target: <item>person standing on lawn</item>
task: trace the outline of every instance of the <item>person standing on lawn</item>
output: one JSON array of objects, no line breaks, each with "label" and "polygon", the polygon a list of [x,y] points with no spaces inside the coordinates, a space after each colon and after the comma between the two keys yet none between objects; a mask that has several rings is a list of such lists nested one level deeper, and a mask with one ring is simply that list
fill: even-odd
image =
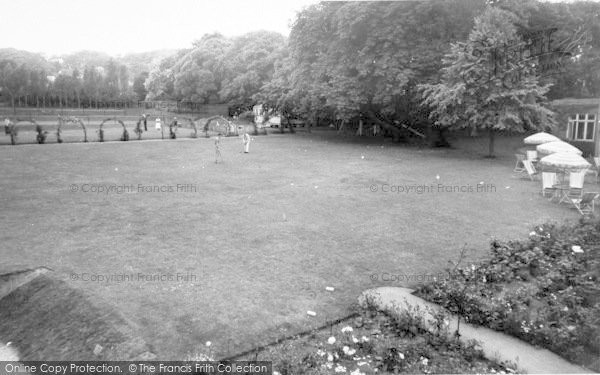
[{"label": "person standing on lawn", "polygon": [[215,141],[215,163],[218,163],[218,160],[220,157],[222,162],[223,160],[220,150],[220,138],[221,134],[220,133],[216,136]]},{"label": "person standing on lawn", "polygon": [[144,132],[145,131],[147,131],[147,116],[144,112],[143,117]]},{"label": "person standing on lawn", "polygon": [[157,117],[155,121],[155,129],[158,131],[162,130],[161,129],[161,121],[160,117]]},{"label": "person standing on lawn", "polygon": [[249,150],[251,139],[250,135],[246,132],[245,132],[243,136],[244,152],[245,153],[249,153]]}]

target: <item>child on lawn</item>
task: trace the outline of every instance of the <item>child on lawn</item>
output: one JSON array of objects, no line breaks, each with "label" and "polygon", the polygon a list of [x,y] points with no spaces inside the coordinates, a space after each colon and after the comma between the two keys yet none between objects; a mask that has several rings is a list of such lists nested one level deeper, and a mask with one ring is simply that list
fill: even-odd
[{"label": "child on lawn", "polygon": [[223,160],[220,150],[220,138],[221,134],[220,133],[216,136],[215,141],[215,163],[218,163],[218,160],[220,157],[222,162]]}]

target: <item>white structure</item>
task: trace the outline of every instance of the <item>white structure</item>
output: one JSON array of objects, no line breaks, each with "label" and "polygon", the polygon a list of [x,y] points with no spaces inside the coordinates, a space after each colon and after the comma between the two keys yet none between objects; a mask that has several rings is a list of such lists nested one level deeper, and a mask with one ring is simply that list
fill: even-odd
[{"label": "white structure", "polygon": [[265,114],[264,106],[261,104],[259,104],[254,106],[253,105],[254,121],[257,124],[263,124],[264,120]]}]

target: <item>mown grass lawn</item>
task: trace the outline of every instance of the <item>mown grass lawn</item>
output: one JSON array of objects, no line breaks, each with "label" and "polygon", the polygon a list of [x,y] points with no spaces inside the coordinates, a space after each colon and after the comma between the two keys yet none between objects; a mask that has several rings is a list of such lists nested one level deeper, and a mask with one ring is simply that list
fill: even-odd
[{"label": "mown grass lawn", "polygon": [[[456,260],[463,245],[471,249],[470,259],[485,257],[491,235],[505,239],[526,237],[532,225],[546,221],[578,218],[574,210],[551,203],[539,196],[540,184],[513,176],[515,139],[499,139],[500,158],[492,160],[480,158],[486,144],[476,140],[457,142],[458,149],[446,150],[397,146],[372,140],[339,139],[328,131],[256,137],[249,154],[243,154],[239,137],[222,140],[223,163],[214,164],[214,140],[201,138],[158,141],[0,146],[0,227],[0,263],[34,266],[45,265],[67,281],[75,274],[100,275],[187,275],[190,279],[179,281],[68,281],[121,312],[163,359],[184,359],[206,351],[205,342],[211,340],[213,356],[231,355],[345,315],[363,289],[383,285],[409,286],[443,271],[449,260]],[[385,193],[392,185],[477,186],[481,181],[496,187],[486,193]],[[121,194],[81,192],[83,184],[134,185],[134,192]],[[173,186],[190,183],[197,192],[137,192],[138,186]],[[316,311],[317,317],[307,316],[307,310]],[[336,287],[334,292],[325,291],[326,286]]]}]

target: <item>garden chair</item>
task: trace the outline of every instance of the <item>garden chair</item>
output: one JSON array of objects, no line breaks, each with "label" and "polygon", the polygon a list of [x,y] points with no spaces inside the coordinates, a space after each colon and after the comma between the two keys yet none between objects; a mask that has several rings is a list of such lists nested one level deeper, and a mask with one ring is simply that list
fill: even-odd
[{"label": "garden chair", "polygon": [[584,180],[585,180],[586,170],[576,172],[571,172],[569,175],[569,186],[567,191],[563,193],[563,196],[559,202],[560,203],[564,202],[564,201],[568,202],[573,199],[582,199]]},{"label": "garden chair", "polygon": [[597,183],[600,175],[600,157],[593,157],[593,162],[594,160],[593,167],[594,165],[593,169],[592,169],[596,176]]},{"label": "garden chair", "polygon": [[594,213],[595,205],[595,201],[600,195],[600,193],[594,192],[587,192],[582,195],[581,198],[573,199],[569,200],[578,211],[584,216],[588,215],[592,215]]},{"label": "garden chair", "polygon": [[537,162],[538,158],[537,151],[535,150],[527,150],[527,160],[534,162]]},{"label": "garden chair", "polygon": [[558,181],[557,174],[553,172],[542,172],[542,196],[546,197],[550,192],[550,201],[556,196]]},{"label": "garden chair", "polygon": [[523,164],[523,161],[526,160],[526,156],[522,154],[518,154],[518,152],[515,156],[517,160],[513,171],[516,172],[520,173],[525,172],[525,168]]},{"label": "garden chair", "polygon": [[528,175],[532,182],[533,181],[534,181],[536,176],[538,175],[538,170],[537,172],[531,160],[525,160],[524,159],[523,164],[525,168],[525,171]]}]

